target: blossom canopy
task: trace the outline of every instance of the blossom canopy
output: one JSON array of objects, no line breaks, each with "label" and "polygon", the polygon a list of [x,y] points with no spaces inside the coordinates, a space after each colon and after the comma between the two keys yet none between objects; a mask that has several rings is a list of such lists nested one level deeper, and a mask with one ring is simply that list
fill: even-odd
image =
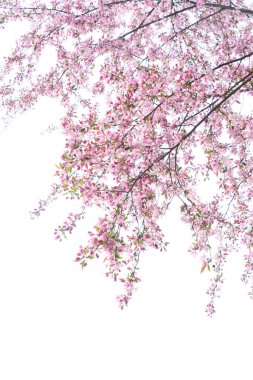
[{"label": "blossom canopy", "polygon": [[[31,109],[42,96],[58,98],[66,111],[60,123],[66,137],[66,145],[56,172],[58,181],[49,197],[33,214],[38,214],[58,193],[80,200],[80,212],[69,215],[66,221],[54,232],[57,239],[73,230],[77,221],[83,217],[87,207],[100,206],[103,210],[103,216],[99,218],[94,230],[90,231],[88,244],[80,247],[75,259],[84,267],[90,259],[103,256],[108,276],[123,283],[124,293],[117,298],[121,307],[128,304],[139,278],[137,274],[140,254],[151,248],[164,250],[166,245],[158,220],[166,213],[174,199],[180,200],[182,219],[192,228],[193,242],[190,251],[200,257],[202,262],[201,273],[208,267],[213,274],[208,292],[210,299],[206,309],[209,315],[214,314],[214,302],[223,281],[223,270],[227,255],[244,246],[245,270],[241,279],[246,283],[251,282],[249,294],[253,299],[253,212],[251,199],[253,195],[252,178],[253,164],[252,149],[253,131],[252,110],[244,114],[239,106],[245,98],[250,102],[253,91],[253,6],[243,1],[133,0],[68,0],[40,2],[3,0],[0,5],[0,20],[2,29],[10,22],[26,21],[29,30],[18,39],[15,47],[1,69],[1,106],[8,116]],[[40,58],[49,45],[53,50],[56,58],[47,72],[42,74],[37,69]],[[203,201],[198,192],[198,184],[204,181],[214,181],[217,190],[210,201]]]}]

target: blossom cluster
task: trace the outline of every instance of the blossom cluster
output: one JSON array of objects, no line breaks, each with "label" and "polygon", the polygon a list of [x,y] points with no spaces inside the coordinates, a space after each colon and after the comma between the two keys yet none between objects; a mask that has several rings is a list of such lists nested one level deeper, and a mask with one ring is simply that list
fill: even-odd
[{"label": "blossom cluster", "polygon": [[[238,108],[242,100],[242,95],[251,97],[253,92],[252,46],[253,10],[241,0],[207,2],[203,0],[193,1],[169,0],[88,0],[84,2],[80,0],[67,1],[50,0],[45,4],[37,0],[27,5],[22,1],[3,0],[0,6],[2,27],[9,22],[24,21],[29,23],[30,30],[19,39],[15,48],[6,60],[2,69],[0,91],[2,106],[10,116],[30,109],[41,96],[57,97],[66,111],[60,123],[66,138],[66,145],[56,172],[58,183],[46,201],[41,201],[38,208],[31,214],[38,215],[59,194],[80,201],[80,212],[69,215],[64,223],[55,230],[55,237],[59,239],[72,231],[88,207],[100,206],[104,213],[88,236],[88,243],[80,248],[75,260],[83,267],[93,258],[104,258],[107,276],[121,281],[125,292],[117,298],[121,307],[127,305],[139,281],[138,266],[139,256],[149,249],[166,249],[165,239],[159,225],[160,218],[165,215],[174,199],[180,200],[182,219],[193,231],[193,243],[190,251],[202,260],[201,273],[207,268],[213,273],[208,293],[210,299],[207,309],[209,316],[215,312],[215,300],[224,280],[223,271],[227,255],[235,251],[240,244],[246,249],[245,270],[242,278],[244,282],[252,281],[253,211],[251,202],[253,161],[252,150],[253,128],[252,115],[243,115]],[[54,48],[57,60],[47,73],[41,74],[36,70],[40,58],[48,45]],[[218,190],[211,201],[203,201],[198,192],[198,184],[213,178]],[[218,248],[212,243],[215,239],[222,243]]]}]

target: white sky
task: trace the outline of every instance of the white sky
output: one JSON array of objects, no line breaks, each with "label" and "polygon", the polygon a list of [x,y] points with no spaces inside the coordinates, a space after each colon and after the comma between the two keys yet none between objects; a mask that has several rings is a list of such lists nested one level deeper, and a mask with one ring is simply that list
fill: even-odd
[{"label": "white sky", "polygon": [[213,319],[209,319],[204,312],[208,297],[205,292],[209,282],[207,273],[200,274],[200,263],[187,253],[191,234],[179,220],[177,210],[173,209],[163,222],[163,228],[170,243],[167,253],[149,252],[143,256],[140,263],[142,282],[128,308],[120,311],[115,301],[116,285],[103,275],[104,268],[95,260],[82,272],[78,264],[73,263],[74,254],[83,241],[85,234],[94,224],[96,215],[92,211],[71,237],[61,243],[54,240],[53,232],[55,227],[62,222],[72,208],[72,203],[63,200],[53,203],[39,219],[31,221],[28,212],[37,206],[38,200],[47,196],[49,186],[54,180],[53,175],[65,141],[58,131],[49,135],[40,133],[47,125],[57,119],[59,111],[52,102],[45,99],[36,110],[20,117],[0,136],[1,181],[0,194],[1,225],[0,260],[0,379],[7,380],[21,379],[30,380],[80,379],[99,380],[157,379],[161,380],[206,379],[252,379],[253,304],[247,296],[248,289],[240,282],[241,266],[241,255],[231,253],[226,270],[226,281],[223,287],[221,299],[217,301],[217,312]]}]

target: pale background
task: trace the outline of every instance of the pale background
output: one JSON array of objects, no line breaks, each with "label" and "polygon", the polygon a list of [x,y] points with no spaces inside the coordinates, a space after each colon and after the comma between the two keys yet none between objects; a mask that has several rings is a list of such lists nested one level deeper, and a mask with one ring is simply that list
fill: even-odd
[{"label": "pale background", "polygon": [[142,282],[128,308],[123,311],[119,310],[115,300],[117,290],[114,283],[104,277],[102,265],[94,261],[83,271],[73,261],[76,251],[85,238],[87,231],[93,227],[96,216],[92,211],[71,237],[61,243],[54,240],[53,232],[76,204],[62,200],[53,203],[39,219],[30,220],[29,211],[36,207],[39,199],[45,198],[54,179],[55,166],[58,162],[64,146],[64,139],[58,130],[52,134],[42,133],[49,124],[58,120],[60,113],[56,103],[51,100],[43,100],[34,111],[19,117],[0,135],[0,155],[1,175],[0,198],[1,223],[0,258],[0,379],[7,380],[21,379],[30,380],[79,380],[83,379],[98,380],[156,379],[161,380],[206,379],[252,379],[253,304],[247,296],[248,289],[240,281],[243,253],[231,255],[228,261],[221,298],[217,303],[217,312],[213,319],[209,319],[204,312],[208,297],[205,293],[208,285],[208,273],[200,274],[200,263],[187,253],[191,232],[180,222],[177,207],[161,222],[169,244],[168,253],[148,252],[140,260]]}]

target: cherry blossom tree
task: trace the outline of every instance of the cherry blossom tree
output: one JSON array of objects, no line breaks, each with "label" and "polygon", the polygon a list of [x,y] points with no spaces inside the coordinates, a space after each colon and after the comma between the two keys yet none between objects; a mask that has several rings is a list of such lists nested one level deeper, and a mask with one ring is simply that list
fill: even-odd
[{"label": "cherry blossom tree", "polygon": [[[25,21],[30,30],[19,38],[15,48],[7,58],[1,72],[1,86],[2,108],[8,116],[31,109],[42,96],[58,98],[66,111],[60,125],[66,136],[66,145],[56,172],[58,180],[47,200],[41,202],[32,215],[38,215],[58,194],[80,200],[80,212],[70,214],[65,222],[54,231],[57,239],[72,231],[88,207],[99,206],[104,212],[89,235],[88,243],[80,248],[75,260],[85,267],[90,259],[102,257],[106,266],[106,275],[122,282],[124,292],[117,297],[120,307],[127,305],[139,281],[138,266],[140,254],[149,249],[167,249],[159,222],[175,199],[180,200],[182,220],[191,227],[193,235],[191,252],[202,261],[201,272],[208,269],[213,273],[208,291],[209,301],[206,311],[211,316],[215,312],[214,303],[223,282],[223,271],[227,255],[244,246],[245,269],[241,280],[249,284],[249,295],[253,299],[253,210],[251,200],[253,193],[252,181],[253,162],[252,151],[253,129],[252,114],[243,115],[239,106],[245,96],[251,98],[253,91],[253,6],[241,0],[196,0],[52,0],[44,3],[37,1],[1,0],[1,28],[12,22]],[[48,45],[53,48],[57,58],[48,72],[41,74],[37,69],[39,60]],[[218,189],[210,202],[203,201],[198,192],[198,183],[213,180]]]}]

